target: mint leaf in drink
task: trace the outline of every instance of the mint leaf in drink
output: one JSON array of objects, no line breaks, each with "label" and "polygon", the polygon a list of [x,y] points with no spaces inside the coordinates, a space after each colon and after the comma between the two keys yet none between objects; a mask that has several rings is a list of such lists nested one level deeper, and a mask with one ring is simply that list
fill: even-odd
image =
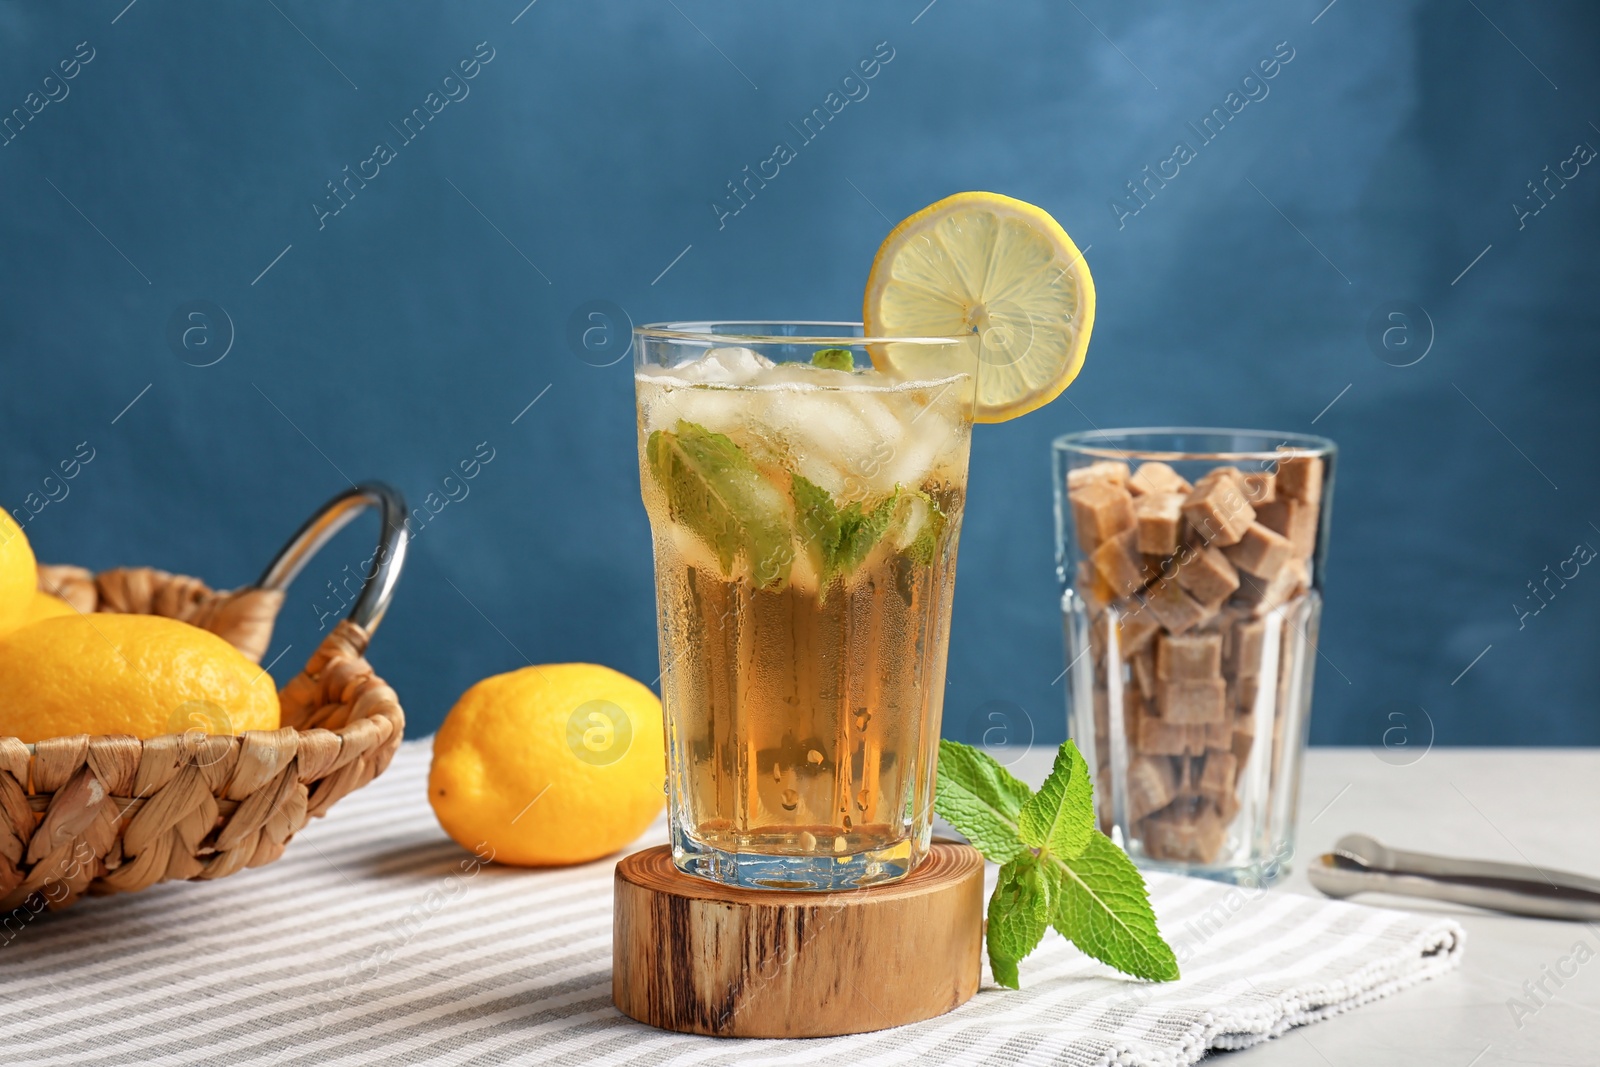
[{"label": "mint leaf in drink", "polygon": [[1018,962],[1035,948],[1044,934],[1038,912],[1041,907],[1056,930],[1089,955],[1129,975],[1154,980],[1175,980],[1180,976],[1174,954],[1160,935],[1141,874],[1119,847],[1093,827],[1092,786],[1086,764],[1071,740],[1062,744],[1050,776],[1036,795],[985,753],[964,744],[941,739],[935,790],[935,811],[969,839],[987,859],[1002,864],[999,883],[989,903],[987,942],[992,974],[1000,985],[1019,989]]},{"label": "mint leaf in drink", "polygon": [[1015,963],[1028,955],[1037,947],[1049,924],[1051,909],[1048,882],[1041,869],[1039,857],[1025,851],[1001,867],[996,890],[990,899],[987,911],[987,947],[996,981],[1013,989],[1020,988]]},{"label": "mint leaf in drink", "polygon": [[965,744],[940,739],[934,803],[936,813],[960,832],[991,862],[1005,863],[1028,850],[1018,834],[1017,819],[1032,791],[985,753]]},{"label": "mint leaf in drink", "polygon": [[849,504],[839,512],[840,525],[839,540],[835,561],[838,571],[848,574],[862,562],[886,531],[894,513],[895,503],[900,491],[898,487],[891,495],[869,509],[858,503]]},{"label": "mint leaf in drink", "polygon": [[1160,935],[1142,877],[1127,855],[1108,838],[1097,831],[1092,833],[1082,854],[1073,858],[1051,855],[1047,874],[1054,890],[1052,925],[1086,954],[1132,976],[1161,981],[1178,979],[1179,969],[1173,952]]},{"label": "mint leaf in drink", "polygon": [[1019,834],[1026,845],[1043,849],[1060,858],[1076,857],[1084,851],[1094,830],[1092,791],[1087,765],[1073,742],[1069,740],[1061,746],[1049,777],[1023,807],[1018,820]]},{"label": "mint leaf in drink", "polygon": [[732,577],[736,560],[744,559],[754,582],[761,588],[780,589],[787,581],[793,559],[793,536],[787,504],[780,490],[763,476],[746,454],[726,435],[711,432],[696,424],[680,420],[673,431],[657,430],[645,442],[648,467],[666,495],[671,519],[697,535],[715,552],[724,577]]},{"label": "mint leaf in drink", "polygon": [[827,348],[819,350],[812,355],[811,362],[813,366],[825,369],[853,372],[854,368],[854,360],[852,355],[846,348]]},{"label": "mint leaf in drink", "polygon": [[794,474],[792,481],[792,495],[801,542],[810,555],[824,591],[830,577],[840,538],[840,519],[838,510],[828,492],[799,474]]},{"label": "mint leaf in drink", "polygon": [[851,573],[866,557],[888,529],[900,494],[899,488],[870,508],[857,501],[839,508],[826,490],[796,473],[793,477],[792,494],[802,543],[810,554],[824,590],[835,575]]}]

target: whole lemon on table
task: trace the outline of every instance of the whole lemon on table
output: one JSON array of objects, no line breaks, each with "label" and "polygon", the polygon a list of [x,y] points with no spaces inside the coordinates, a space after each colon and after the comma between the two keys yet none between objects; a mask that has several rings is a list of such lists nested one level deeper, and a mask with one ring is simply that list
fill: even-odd
[{"label": "whole lemon on table", "polygon": [[472,686],[449,712],[434,741],[428,796],[442,827],[459,843],[503,863],[521,866],[550,866],[582,863],[616,852],[637,838],[663,809],[665,760],[661,702],[648,687],[612,669],[587,663],[531,666],[491,677]]},{"label": "whole lemon on table", "polygon": [[0,636],[5,634],[25,623],[37,588],[37,570],[35,558],[27,537],[8,513],[0,510]]},{"label": "whole lemon on table", "polygon": [[271,676],[220,637],[187,623],[158,616],[98,613],[45,619],[0,638],[0,736],[15,736],[26,742],[73,734],[130,734],[140,739],[197,729],[210,733],[233,734],[252,729],[277,729],[281,713]]}]

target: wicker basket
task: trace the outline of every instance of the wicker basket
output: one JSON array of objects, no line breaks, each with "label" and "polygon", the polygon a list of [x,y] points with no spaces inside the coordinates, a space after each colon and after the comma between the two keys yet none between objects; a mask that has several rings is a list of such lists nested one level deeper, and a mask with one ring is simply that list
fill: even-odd
[{"label": "wicker basket", "polygon": [[382,511],[383,533],[350,617],[334,627],[303,669],[280,693],[282,728],[227,737],[195,730],[142,740],[120,735],[59,737],[28,745],[13,737],[0,737],[0,913],[20,907],[62,909],[83,895],[136,891],[166,879],[214,879],[275,860],[298,829],[386,769],[402,740],[404,716],[393,690],[374,673],[364,654],[399,577],[407,543],[404,503],[394,490],[370,482],[332,500],[297,533],[255,585],[230,592],[214,591],[198,580],[146,568],[111,570],[95,576],[80,568],[40,566],[40,586],[66,598],[78,611],[155,614],[191,622],[223,637],[257,663],[265,653],[287,585],[316,551],[361,511],[374,506]]}]

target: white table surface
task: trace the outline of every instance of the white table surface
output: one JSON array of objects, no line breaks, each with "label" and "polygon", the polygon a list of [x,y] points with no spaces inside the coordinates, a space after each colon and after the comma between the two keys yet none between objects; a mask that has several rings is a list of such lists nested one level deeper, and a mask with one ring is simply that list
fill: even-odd
[{"label": "white table surface", "polygon": [[[1463,965],[1449,975],[1225,1058],[1229,1067],[1326,1067],[1404,1065],[1455,1067],[1530,1064],[1552,1067],[1600,1066],[1600,925],[1519,918],[1413,899],[1370,895],[1353,898],[1358,903],[1452,914],[1469,931]],[[1403,765],[1393,750],[1312,748],[1306,760],[1293,873],[1273,891],[1317,895],[1304,876],[1305,859],[1324,852],[1346,833],[1365,832],[1394,847],[1550,867],[1600,877],[1600,749],[1434,749]],[[1040,748],[1022,752],[992,750],[1020,777],[1036,786],[1047,775],[1054,752]],[[1542,1006],[1529,999],[1522,983],[1543,980],[1550,996],[1535,992]],[[1578,972],[1559,986],[1547,976],[1565,956],[1564,970]],[[1534,1011],[1517,1018],[1507,1003],[1514,997]],[[1572,950],[1581,941],[1594,956],[1579,965]]]}]

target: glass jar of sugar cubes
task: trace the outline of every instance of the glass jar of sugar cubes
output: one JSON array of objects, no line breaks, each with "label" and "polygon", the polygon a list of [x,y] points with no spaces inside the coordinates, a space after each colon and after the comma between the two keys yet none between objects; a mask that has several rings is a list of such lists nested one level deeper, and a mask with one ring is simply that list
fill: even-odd
[{"label": "glass jar of sugar cubes", "polygon": [[1205,429],[1138,429],[1071,434],[1054,441],[1058,569],[1066,634],[1069,731],[1093,772],[1099,824],[1141,865],[1253,885],[1268,885],[1286,873],[1292,853],[1302,755],[1306,744],[1336,446],[1327,439],[1297,434]]}]

